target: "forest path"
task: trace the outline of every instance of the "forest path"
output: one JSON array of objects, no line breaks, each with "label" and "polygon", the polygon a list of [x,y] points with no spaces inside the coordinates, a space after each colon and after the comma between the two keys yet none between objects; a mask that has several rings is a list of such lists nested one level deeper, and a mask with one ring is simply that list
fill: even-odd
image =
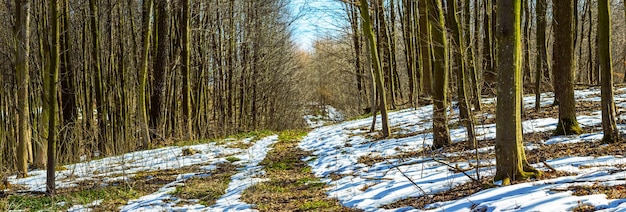
[{"label": "forest path", "polygon": [[326,192],[329,186],[314,175],[311,170],[311,167],[306,164],[310,161],[303,161],[303,158],[310,158],[311,152],[304,151],[298,147],[300,142],[307,133],[303,131],[285,131],[280,133],[278,141],[273,147],[265,159],[259,164],[264,166],[265,176],[269,179],[251,187],[244,192],[242,199],[247,202],[254,204],[256,209],[263,211],[359,211],[342,206],[336,199],[330,198]]}]

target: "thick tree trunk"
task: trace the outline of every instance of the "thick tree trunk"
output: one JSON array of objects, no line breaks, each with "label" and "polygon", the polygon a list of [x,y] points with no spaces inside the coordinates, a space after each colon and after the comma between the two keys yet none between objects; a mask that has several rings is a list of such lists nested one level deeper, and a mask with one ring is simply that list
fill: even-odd
[{"label": "thick tree trunk", "polygon": [[598,45],[598,51],[601,74],[601,93],[602,115],[602,126],[604,135],[602,141],[605,143],[611,143],[620,141],[619,132],[616,125],[616,111],[613,94],[613,83],[611,59],[611,48],[610,44],[611,38],[611,30],[610,23],[611,25],[610,9],[607,0],[598,0]]},{"label": "thick tree trunk", "polygon": [[496,154],[496,165],[497,171],[495,177],[495,181],[502,180],[502,185],[508,185],[512,181],[525,179],[539,173],[530,166],[526,160],[524,149],[522,142],[522,135],[521,116],[520,112],[521,106],[521,96],[519,91],[522,82],[521,37],[520,15],[521,11],[521,0],[500,0],[498,4],[497,20],[496,31],[498,46],[498,66],[500,70],[498,78],[499,86],[497,98],[496,119],[496,142],[495,146]]},{"label": "thick tree trunk", "polygon": [[430,23],[432,27],[431,33],[433,44],[433,103],[434,107],[433,112],[433,148],[440,148],[451,144],[447,119],[447,111],[448,105],[446,92],[448,87],[448,74],[447,70],[449,58],[446,53],[447,45],[447,40],[444,14],[441,0],[434,1],[430,1],[429,10],[429,14],[435,14],[429,17],[432,18]]},{"label": "thick tree trunk", "polygon": [[576,114],[574,94],[574,74],[575,74],[573,62],[574,51],[573,30],[573,17],[574,9],[572,1],[565,1],[554,4],[554,20],[553,25],[555,29],[555,40],[553,48],[553,58],[554,62],[553,69],[553,74],[555,95],[555,99],[559,104],[559,120],[557,128],[554,132],[555,135],[559,135],[582,134],[582,129],[578,124],[576,118]]}]

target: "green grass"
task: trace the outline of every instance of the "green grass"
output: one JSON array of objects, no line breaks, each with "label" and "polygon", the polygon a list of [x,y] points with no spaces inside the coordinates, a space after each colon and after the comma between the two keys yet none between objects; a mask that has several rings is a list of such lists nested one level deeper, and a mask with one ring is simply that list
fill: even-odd
[{"label": "green grass", "polygon": [[112,186],[108,187],[96,188],[78,191],[59,194],[55,196],[39,195],[12,195],[7,198],[0,200],[1,210],[15,210],[38,211],[54,211],[65,210],[74,205],[82,205],[91,203],[97,200],[104,200],[99,207],[103,210],[117,209],[117,205],[125,204],[127,200],[137,198],[142,195],[137,191],[124,186]]},{"label": "green grass", "polygon": [[283,142],[298,142],[307,135],[308,132],[303,130],[288,130],[280,133],[278,139]]},{"label": "green grass", "polygon": [[232,163],[235,162],[240,161],[241,159],[237,157],[233,156],[230,156],[226,158],[226,160]]}]

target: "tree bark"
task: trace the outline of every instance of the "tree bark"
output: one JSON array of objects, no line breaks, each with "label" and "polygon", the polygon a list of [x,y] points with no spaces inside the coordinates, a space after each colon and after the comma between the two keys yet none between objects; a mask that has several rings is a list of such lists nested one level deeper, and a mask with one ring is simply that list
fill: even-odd
[{"label": "tree bark", "polygon": [[424,95],[428,96],[432,95],[432,74],[431,47],[429,16],[428,5],[430,0],[420,0],[418,4],[419,10],[419,33],[420,59],[421,63],[420,68],[421,73],[420,76],[420,85],[424,94]]},{"label": "tree bark", "polygon": [[63,3],[63,15],[61,27],[59,29],[61,33],[60,46],[63,51],[59,50],[61,55],[61,61],[59,64],[59,68],[61,79],[61,94],[62,104],[61,108],[63,116],[63,131],[61,134],[61,140],[64,142],[60,142],[61,146],[59,148],[63,153],[64,155],[69,156],[73,155],[72,152],[77,152],[78,150],[77,146],[71,144],[77,140],[72,135],[72,134],[76,125],[76,117],[78,113],[76,101],[76,86],[74,82],[76,74],[72,66],[71,55],[72,40],[69,33],[70,25],[69,0],[63,0],[62,5]]},{"label": "tree bark", "polygon": [[388,137],[390,133],[388,122],[385,91],[384,86],[384,81],[382,75],[382,71],[379,57],[378,56],[378,52],[376,46],[376,42],[374,38],[374,34],[371,27],[371,20],[369,12],[369,8],[366,0],[360,0],[360,10],[361,16],[363,20],[363,31],[364,35],[368,38],[369,46],[371,54],[371,60],[374,67],[374,77],[376,81],[376,86],[378,95],[380,102],[382,121],[382,131],[383,137]]},{"label": "tree bark", "polygon": [[536,5],[536,20],[537,24],[536,37],[536,48],[537,52],[536,61],[535,87],[535,110],[539,112],[541,101],[541,84],[543,73],[547,72],[547,65],[546,32],[546,0],[537,0]]},{"label": "tree bark", "polygon": [[436,14],[431,16],[431,33],[433,44],[433,107],[433,148],[440,148],[451,144],[447,120],[447,109],[448,105],[446,92],[448,87],[448,74],[447,70],[449,58],[446,53],[447,45],[447,39],[442,0],[435,0],[430,2],[429,7],[429,14]]},{"label": "tree bark", "polygon": [[455,62],[455,66],[452,68],[457,75],[457,90],[461,124],[465,127],[467,134],[467,146],[474,149],[477,145],[474,130],[474,118],[471,112],[469,104],[466,84],[467,78],[465,73],[468,68],[470,68],[467,62],[467,52],[465,45],[466,37],[460,33],[465,31],[464,25],[461,19],[459,7],[459,2],[448,2],[448,14],[452,15],[450,22],[452,23],[450,26],[452,33],[452,37],[454,40],[452,47],[452,51],[456,53],[454,54]]},{"label": "tree bark", "polygon": [[30,120],[29,116],[30,112],[29,101],[28,103],[30,76],[29,74],[30,30],[30,4],[28,0],[16,0],[15,3],[16,7],[14,35],[15,38],[16,56],[17,95],[18,125],[17,129],[18,133],[17,160],[18,177],[26,177],[28,173],[28,147],[31,142]]},{"label": "tree bark", "polygon": [[55,194],[56,189],[55,185],[56,149],[56,130],[57,96],[57,82],[59,71],[60,56],[59,47],[60,34],[59,33],[59,5],[57,0],[49,0],[50,20],[51,28],[51,32],[50,32],[52,39],[50,51],[51,51],[50,56],[49,80],[49,87],[46,89],[48,93],[49,108],[47,108],[49,115],[47,149],[47,167],[46,190],[49,195]]},{"label": "tree bark", "polygon": [[148,64],[150,47],[151,33],[152,31],[150,21],[152,15],[153,5],[152,0],[145,0],[143,7],[143,22],[142,26],[143,30],[143,43],[141,59],[141,68],[138,75],[139,79],[138,95],[137,102],[139,112],[138,113],[139,125],[141,133],[142,148],[147,149],[150,144],[150,140],[149,125],[147,115],[146,96],[147,86],[148,70],[149,62]]},{"label": "tree bark", "polygon": [[610,143],[619,142],[620,139],[618,130],[616,124],[616,111],[613,94],[613,83],[611,59],[611,48],[610,44],[611,38],[611,28],[610,26],[611,22],[610,9],[607,0],[598,0],[598,51],[601,74],[601,93],[602,115],[602,126],[604,135],[602,141],[605,143]]},{"label": "tree bark", "polygon": [[163,136],[164,134],[162,115],[162,109],[165,104],[164,99],[166,85],[165,78],[166,71],[169,67],[168,57],[169,53],[169,27],[170,29],[169,20],[169,0],[159,0],[156,3],[157,36],[157,44],[155,61],[154,63],[153,82],[151,90],[150,119],[150,128],[155,131],[153,139],[158,135]]},{"label": "tree bark", "polygon": [[182,88],[183,95],[182,99],[183,115],[183,119],[185,123],[185,132],[187,139],[193,139],[192,124],[191,92],[190,71],[191,67],[190,58],[190,32],[190,13],[189,0],[182,0],[182,15],[181,24],[179,24],[183,27],[182,38],[182,63],[183,89]]},{"label": "tree bark", "polygon": [[558,101],[559,109],[559,120],[557,128],[554,132],[555,135],[561,135],[582,134],[582,129],[578,124],[576,118],[576,114],[574,94],[574,74],[575,74],[573,62],[574,51],[573,30],[573,17],[574,9],[572,1],[566,1],[553,4],[554,10],[554,20],[553,25],[555,29],[555,40],[553,48],[553,58],[554,62],[553,69],[553,79],[555,95],[555,101]]},{"label": "tree bark", "polygon": [[497,98],[496,115],[496,142],[495,146],[496,154],[496,166],[497,170],[494,178],[496,181],[501,180],[503,185],[507,185],[516,180],[522,180],[540,173],[534,169],[527,163],[522,140],[521,111],[521,96],[519,90],[521,86],[522,76],[521,71],[522,67],[521,52],[521,25],[520,27],[521,0],[500,0],[497,4],[499,9],[497,13],[496,37],[498,44],[498,66],[500,70],[498,77],[499,86]]},{"label": "tree bark", "polygon": [[107,106],[105,101],[103,72],[101,66],[100,57],[101,59],[100,48],[100,42],[99,21],[98,8],[96,0],[89,0],[89,6],[91,13],[90,21],[91,25],[92,46],[92,50],[93,70],[95,72],[95,76],[96,108],[98,116],[99,135],[98,138],[98,149],[102,155],[108,155],[109,153],[108,145],[106,141],[107,139],[106,131],[107,129]]}]

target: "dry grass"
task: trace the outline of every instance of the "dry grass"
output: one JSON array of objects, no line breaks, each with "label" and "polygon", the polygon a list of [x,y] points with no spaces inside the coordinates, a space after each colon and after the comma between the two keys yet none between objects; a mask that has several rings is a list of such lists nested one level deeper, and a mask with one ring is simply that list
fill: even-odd
[{"label": "dry grass", "polygon": [[592,184],[594,185],[584,186],[571,186],[566,189],[569,191],[573,191],[572,195],[579,196],[584,196],[598,194],[605,194],[608,199],[622,199],[626,198],[626,185],[617,185],[609,186],[601,185],[597,183]]},{"label": "dry grass", "polygon": [[328,186],[313,175],[309,166],[300,159],[311,154],[302,150],[297,147],[298,142],[303,133],[295,133],[291,132],[290,135],[281,134],[279,137],[279,142],[274,145],[273,149],[261,163],[265,167],[266,175],[271,181],[260,183],[247,189],[242,196],[242,200],[255,205],[261,211],[357,211],[355,210],[341,206],[337,200],[329,199],[323,190]]},{"label": "dry grass", "polygon": [[197,178],[193,178],[186,181],[184,186],[178,187],[172,195],[181,199],[198,199],[202,205],[209,206],[215,204],[215,201],[225,194],[225,192],[231,180],[231,176],[237,173],[236,166],[229,163],[223,163],[216,170],[212,171],[211,175],[207,177]]}]

